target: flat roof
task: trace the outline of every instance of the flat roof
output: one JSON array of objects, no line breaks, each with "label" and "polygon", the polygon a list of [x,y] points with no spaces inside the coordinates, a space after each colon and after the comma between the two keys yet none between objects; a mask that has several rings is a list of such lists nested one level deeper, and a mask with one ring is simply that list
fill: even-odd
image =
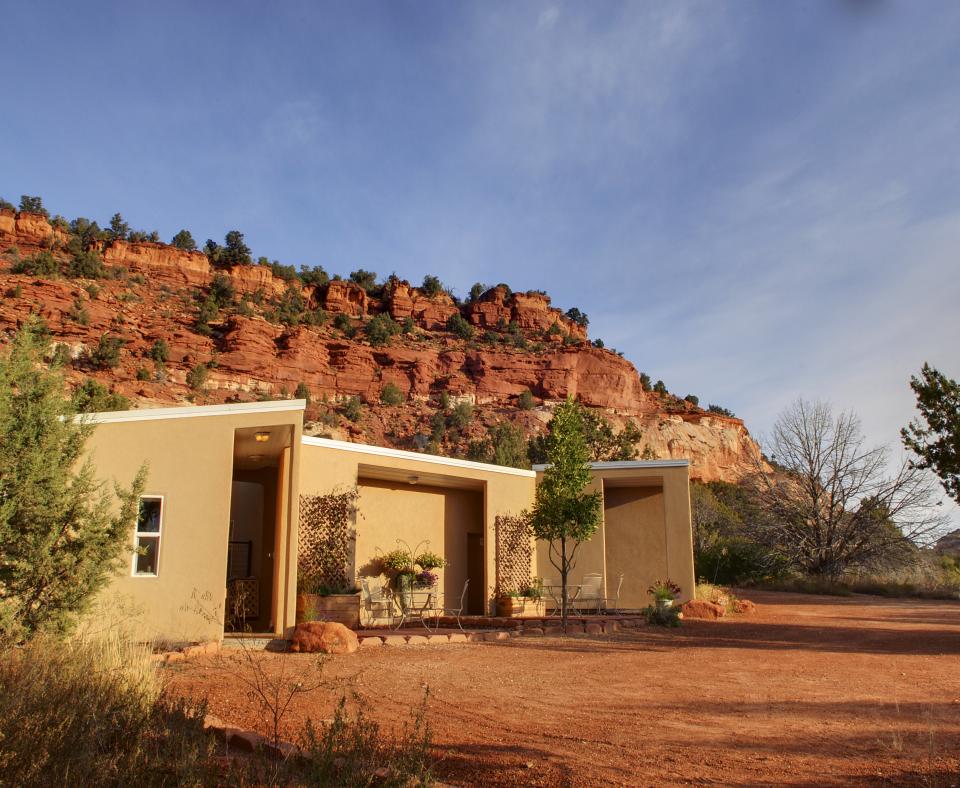
[{"label": "flat roof", "polygon": [[[683,459],[677,460],[647,460],[625,461],[592,462],[589,467],[593,470],[623,470],[653,468],[685,467],[689,465],[689,460]],[[548,467],[548,464],[536,464],[532,466],[535,472],[543,472]]]},{"label": "flat roof", "polygon": [[306,399],[296,399],[200,406],[181,406],[157,408],[146,408],[122,411],[113,411],[82,414],[78,414],[76,418],[92,424],[99,424],[185,418],[205,417],[254,413],[271,413],[304,410],[306,406]]},{"label": "flat roof", "polygon": [[302,436],[302,444],[339,450],[351,451],[359,453],[421,462],[458,468],[513,475],[531,478],[536,476],[535,471],[492,464],[445,457],[417,452],[317,437]]}]

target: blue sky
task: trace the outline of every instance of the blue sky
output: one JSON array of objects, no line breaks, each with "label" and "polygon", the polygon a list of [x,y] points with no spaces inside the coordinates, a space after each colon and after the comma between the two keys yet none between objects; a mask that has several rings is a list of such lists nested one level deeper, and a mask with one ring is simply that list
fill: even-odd
[{"label": "blue sky", "polygon": [[186,226],[200,242],[240,228],[255,254],[343,273],[361,267],[418,281],[433,272],[463,295],[474,281],[547,289],[561,308],[576,306],[590,314],[591,331],[676,392],[731,407],[758,434],[798,394],[859,412],[871,441],[897,445],[897,431],[913,414],[908,379],[926,360],[960,377],[960,3],[869,0],[579,3],[525,2],[288,2],[7,4],[0,29],[3,121],[0,125],[0,195],[40,194],[53,212],[106,220],[119,209],[131,224],[169,236]]}]

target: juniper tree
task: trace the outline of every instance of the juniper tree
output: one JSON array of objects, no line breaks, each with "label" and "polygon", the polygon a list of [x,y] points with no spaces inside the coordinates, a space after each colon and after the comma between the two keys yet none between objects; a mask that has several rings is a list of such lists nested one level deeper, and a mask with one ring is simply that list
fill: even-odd
[{"label": "juniper tree", "polygon": [[91,461],[83,456],[93,425],[76,419],[70,401],[65,397],[63,380],[58,371],[44,368],[41,363],[45,342],[34,323],[28,323],[15,337],[8,352],[0,358],[0,637],[19,639],[41,632],[66,633],[104,585],[130,543],[139,498],[147,471],[142,466],[128,489],[115,484],[113,496],[96,477]]},{"label": "juniper tree", "polygon": [[917,407],[923,419],[911,422],[901,433],[904,444],[918,455],[917,467],[932,470],[940,479],[946,491],[960,503],[960,384],[925,363],[922,369],[920,378],[912,377],[910,384],[917,398]]},{"label": "juniper tree", "polygon": [[601,492],[587,490],[590,480],[590,454],[584,434],[583,418],[578,404],[569,398],[555,410],[546,442],[547,465],[541,483],[537,486],[534,505],[531,515],[531,524],[535,537],[549,542],[549,559],[561,576],[561,610],[563,626],[567,625],[567,590],[569,573],[575,564],[576,552],[581,543],[591,538],[598,528],[601,517]]}]

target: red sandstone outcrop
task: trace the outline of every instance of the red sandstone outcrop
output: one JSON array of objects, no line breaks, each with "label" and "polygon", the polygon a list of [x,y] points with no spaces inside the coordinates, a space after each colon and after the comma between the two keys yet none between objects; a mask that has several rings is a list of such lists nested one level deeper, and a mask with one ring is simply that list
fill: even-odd
[{"label": "red sandstone outcrop", "polygon": [[[0,212],[0,330],[11,331],[34,311],[45,320],[53,336],[78,362],[67,372],[73,383],[94,376],[132,399],[164,405],[197,396],[185,384],[187,372],[197,364],[211,364],[203,402],[290,394],[303,382],[316,402],[358,395],[366,404],[364,422],[319,427],[340,437],[407,446],[413,435],[426,429],[440,391],[476,404],[475,437],[482,437],[484,428],[508,416],[529,433],[543,428],[555,403],[570,395],[599,410],[617,427],[632,421],[643,433],[637,448],[647,456],[690,459],[694,478],[736,481],[749,469],[758,449],[741,421],[712,414],[643,390],[636,369],[627,359],[585,343],[586,331],[551,305],[548,297],[539,293],[510,293],[505,287],[494,287],[461,311],[471,324],[505,339],[507,325],[529,340],[527,350],[506,341],[479,344],[462,341],[444,329],[457,306],[446,292],[429,297],[406,282],[392,280],[381,299],[371,297],[358,284],[337,280],[323,286],[301,288],[309,308],[350,315],[359,332],[349,339],[331,324],[284,326],[266,319],[290,285],[265,266],[250,265],[219,271],[231,278],[236,294],[258,295],[243,311],[228,308],[210,323],[208,336],[196,331],[199,299],[215,273],[205,255],[161,244],[114,241],[100,245],[106,264],[142,275],[87,281],[11,274],[3,254],[16,245],[23,256],[50,245],[50,235],[58,233],[42,215]],[[383,310],[400,322],[410,317],[418,329],[378,348],[369,345],[362,324]],[[107,332],[123,339],[119,367],[97,370],[83,360]],[[399,388],[406,402],[394,408],[380,407],[380,393],[389,382]],[[544,405],[533,411],[516,411],[517,397],[527,389]],[[158,370],[149,354],[158,339],[167,344],[170,359]],[[69,256],[62,248],[53,252],[65,262]]]}]

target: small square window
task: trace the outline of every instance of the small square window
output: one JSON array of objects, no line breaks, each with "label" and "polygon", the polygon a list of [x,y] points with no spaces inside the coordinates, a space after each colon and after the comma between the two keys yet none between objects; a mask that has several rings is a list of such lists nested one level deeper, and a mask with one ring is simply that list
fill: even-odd
[{"label": "small square window", "polygon": [[133,575],[138,576],[158,576],[158,571],[160,545],[162,533],[163,507],[163,498],[159,496],[142,496],[140,500],[135,536],[135,549],[133,565]]}]

